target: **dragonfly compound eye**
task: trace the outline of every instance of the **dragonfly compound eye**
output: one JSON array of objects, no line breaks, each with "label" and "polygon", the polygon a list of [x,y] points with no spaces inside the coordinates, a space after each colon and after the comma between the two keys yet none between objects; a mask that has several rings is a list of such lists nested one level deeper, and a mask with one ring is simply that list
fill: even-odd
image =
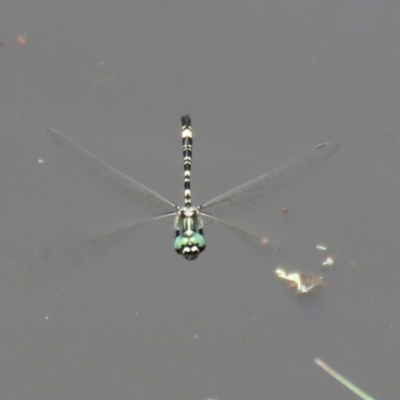
[{"label": "dragonfly compound eye", "polygon": [[202,252],[205,248],[206,247],[206,243],[203,235],[202,235],[198,233],[195,233],[190,236],[190,241],[192,248],[197,248],[198,250],[198,252]]},{"label": "dragonfly compound eye", "polygon": [[175,251],[179,254],[183,255],[186,259],[191,260],[197,258],[198,254],[204,250],[206,246],[204,236],[198,233],[194,233],[189,236],[183,234],[176,237],[174,244]]}]

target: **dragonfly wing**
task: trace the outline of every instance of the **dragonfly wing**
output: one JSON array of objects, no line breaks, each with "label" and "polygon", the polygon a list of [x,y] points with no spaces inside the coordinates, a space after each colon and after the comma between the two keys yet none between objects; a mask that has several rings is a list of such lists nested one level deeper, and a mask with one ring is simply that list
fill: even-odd
[{"label": "dragonfly wing", "polygon": [[104,226],[106,227],[92,229],[90,244],[96,247],[102,248],[107,246],[127,236],[131,232],[138,227],[154,221],[166,218],[171,216],[175,216],[176,212],[171,212],[173,213],[169,213],[150,218],[124,221],[117,224],[110,225]]},{"label": "dragonfly wing", "polygon": [[285,187],[296,181],[298,177],[308,171],[312,170],[323,162],[338,148],[338,144],[334,143],[323,143],[303,154],[294,158],[277,168],[263,175],[233,189],[205,203],[200,207],[200,211],[212,215],[220,217],[233,217],[246,211],[250,211],[255,209],[275,193],[277,187]]},{"label": "dragonfly wing", "polygon": [[64,236],[54,237],[44,242],[38,249],[39,264],[43,267],[49,264],[52,266],[61,263],[62,265],[69,264],[79,265],[89,258],[100,253],[129,235],[132,231],[140,226],[148,223],[175,215],[175,212],[144,219],[128,220],[115,224],[93,229],[83,235]]},{"label": "dragonfly wing", "polygon": [[78,144],[61,132],[48,128],[47,131],[59,144],[63,148],[69,152],[75,159],[86,167],[90,171],[103,178],[109,183],[111,183],[128,198],[129,201],[140,203],[148,208],[153,212],[158,213],[165,213],[172,212],[177,210],[177,205],[160,195],[156,192],[133,179],[102,161],[93,154]]},{"label": "dragonfly wing", "polygon": [[280,246],[279,241],[271,241],[269,237],[261,235],[257,232],[251,230],[248,226],[244,227],[243,225],[240,226],[231,221],[222,220],[209,214],[203,213],[203,216],[210,219],[216,223],[218,223],[224,226],[235,234],[249,243],[261,254],[265,257],[267,253],[271,255],[274,253],[277,254],[282,250]]}]

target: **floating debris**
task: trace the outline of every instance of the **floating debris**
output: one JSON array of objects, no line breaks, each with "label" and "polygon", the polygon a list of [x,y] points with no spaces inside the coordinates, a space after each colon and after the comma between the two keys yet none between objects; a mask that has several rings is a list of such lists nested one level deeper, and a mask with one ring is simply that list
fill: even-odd
[{"label": "floating debris", "polygon": [[282,279],[286,280],[290,282],[289,287],[295,289],[297,294],[306,294],[314,291],[317,287],[322,285],[323,281],[323,276],[318,276],[311,274],[302,274],[295,272],[286,273],[286,271],[279,267],[275,272],[278,277]]},{"label": "floating debris", "polygon": [[116,76],[112,75],[110,76],[93,80],[93,82],[92,83],[96,85],[98,84],[102,84],[107,83],[116,79]]},{"label": "floating debris", "polygon": [[341,375],[334,370],[319,358],[315,358],[314,362],[332,376],[345,386],[356,394],[360,397],[365,400],[375,400],[375,399],[364,392]]},{"label": "floating debris", "polygon": [[22,46],[25,46],[27,43],[27,37],[25,33],[23,33],[17,37],[17,43]]},{"label": "floating debris", "polygon": [[329,267],[333,265],[335,261],[335,258],[330,256],[331,257],[327,257],[322,263],[322,266],[325,267]]},{"label": "floating debris", "polygon": [[316,247],[316,249],[321,251],[325,251],[327,250],[327,246],[326,246],[322,244],[317,244]]}]

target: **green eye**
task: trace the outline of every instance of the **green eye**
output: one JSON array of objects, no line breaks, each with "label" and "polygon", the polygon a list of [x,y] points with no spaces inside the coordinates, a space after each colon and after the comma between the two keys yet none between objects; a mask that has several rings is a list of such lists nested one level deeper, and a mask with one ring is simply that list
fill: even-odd
[{"label": "green eye", "polygon": [[197,233],[193,233],[193,234],[189,236],[185,235],[180,235],[176,237],[174,244],[175,251],[180,254],[197,254],[201,252],[205,249],[206,245],[205,239],[202,234]]},{"label": "green eye", "polygon": [[194,233],[194,234],[190,236],[190,241],[192,244],[192,246],[196,246],[199,250],[200,252],[204,250],[206,246],[206,242],[205,241],[204,236],[198,233]]},{"label": "green eye", "polygon": [[189,241],[189,237],[181,235],[180,235],[176,237],[174,244],[175,251],[179,252],[177,253],[182,253],[183,248],[188,245]]}]

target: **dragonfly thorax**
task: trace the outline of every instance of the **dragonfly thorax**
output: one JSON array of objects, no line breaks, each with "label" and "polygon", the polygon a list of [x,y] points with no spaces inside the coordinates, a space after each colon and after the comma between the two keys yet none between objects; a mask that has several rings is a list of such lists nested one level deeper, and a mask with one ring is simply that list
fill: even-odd
[{"label": "dragonfly thorax", "polygon": [[175,221],[175,226],[176,236],[174,244],[175,251],[179,254],[183,256],[188,260],[194,260],[206,248],[206,243],[203,234],[203,225],[200,213],[198,209],[194,207],[185,207],[187,206],[181,208],[177,214]]}]

